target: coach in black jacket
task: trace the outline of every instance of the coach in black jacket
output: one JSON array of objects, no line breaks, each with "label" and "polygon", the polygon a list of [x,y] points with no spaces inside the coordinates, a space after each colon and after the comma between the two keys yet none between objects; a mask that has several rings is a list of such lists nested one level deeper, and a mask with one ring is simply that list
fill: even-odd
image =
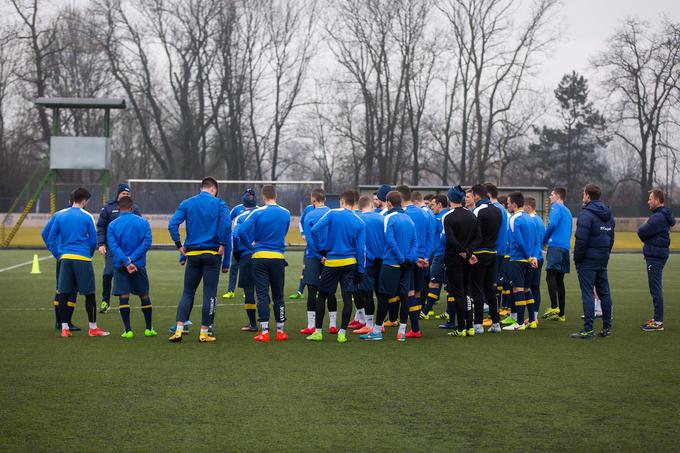
[{"label": "coach in black jacket", "polygon": [[[113,268],[112,255],[108,251],[106,241],[108,225],[119,216],[118,200],[125,196],[131,196],[131,189],[129,185],[125,183],[119,183],[117,190],[117,194],[116,198],[107,202],[101,210],[97,223],[97,243],[99,252],[105,257],[105,266],[102,278],[102,299],[100,312],[104,313],[108,311],[111,291],[111,284],[114,270]],[[135,215],[141,216],[141,212],[135,203],[132,210]]]},{"label": "coach in black jacket", "polygon": [[584,327],[582,331],[572,334],[572,338],[589,339],[593,338],[594,302],[593,288],[595,287],[602,304],[603,318],[603,329],[599,335],[605,337],[611,334],[611,308],[612,304],[607,272],[607,267],[611,250],[613,246],[615,223],[610,208],[600,201],[601,191],[599,187],[593,184],[587,184],[584,189],[583,198],[583,207],[578,217],[575,236],[574,259],[576,267],[581,291],[584,316]]},{"label": "coach in black jacket", "polygon": [[664,331],[663,310],[664,306],[662,280],[662,275],[665,264],[669,256],[670,240],[670,228],[675,225],[676,221],[670,209],[664,206],[665,198],[664,192],[660,189],[653,189],[649,195],[648,204],[652,213],[647,222],[640,226],[637,232],[640,239],[644,244],[643,253],[647,265],[648,283],[654,309],[654,317],[646,323],[641,325],[641,329],[647,331]]},{"label": "coach in black jacket", "polygon": [[467,297],[469,293],[471,263],[476,261],[473,252],[478,247],[480,240],[480,233],[476,218],[473,213],[462,206],[465,196],[465,192],[459,185],[449,189],[448,196],[450,203],[450,210],[443,219],[444,232],[446,238],[445,259],[449,289],[455,299],[456,313],[458,324],[457,329],[448,334],[452,336],[474,336],[470,314],[470,308]]}]

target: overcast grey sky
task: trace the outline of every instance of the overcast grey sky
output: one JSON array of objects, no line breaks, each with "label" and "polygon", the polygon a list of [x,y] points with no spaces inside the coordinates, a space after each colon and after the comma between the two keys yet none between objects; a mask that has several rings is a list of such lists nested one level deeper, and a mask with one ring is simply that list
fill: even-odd
[{"label": "overcast grey sky", "polygon": [[565,73],[575,70],[582,73],[588,78],[592,71],[589,65],[589,59],[595,54],[604,48],[608,37],[612,34],[622,20],[629,16],[637,16],[649,21],[653,24],[663,13],[675,20],[680,20],[680,0],[563,0],[562,7],[556,18],[562,20],[561,27],[565,30],[561,41],[555,44],[553,54],[549,55],[540,71],[541,79],[547,88],[553,89]]}]

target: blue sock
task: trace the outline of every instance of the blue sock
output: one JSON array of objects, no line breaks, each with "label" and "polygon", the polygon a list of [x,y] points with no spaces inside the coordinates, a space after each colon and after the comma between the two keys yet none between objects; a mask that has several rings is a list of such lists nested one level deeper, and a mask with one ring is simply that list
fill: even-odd
[{"label": "blue sock", "polygon": [[529,289],[525,291],[525,296],[526,306],[528,313],[529,321],[532,322],[535,320],[535,308],[534,304],[535,304],[534,298],[531,290]]},{"label": "blue sock", "polygon": [[514,305],[517,315],[517,323],[523,324],[525,311],[526,302],[524,299],[524,292],[513,292],[513,299]]},{"label": "blue sock", "polygon": [[246,311],[250,326],[255,327],[257,326],[256,321],[256,302],[253,288],[245,288],[244,290],[245,294],[245,298],[244,307]]},{"label": "blue sock", "polygon": [[414,295],[408,297],[409,313],[409,317],[411,324],[411,330],[414,332],[420,332],[419,323],[419,315],[421,310],[421,306],[417,297]]},{"label": "blue sock", "polygon": [[142,312],[144,316],[147,331],[152,329],[152,305],[149,297],[141,298],[142,307],[141,305]]},{"label": "blue sock", "polygon": [[432,309],[434,305],[438,302],[440,295],[441,287],[432,287],[428,289],[428,293],[426,298],[426,302],[423,311],[424,314],[428,314]]},{"label": "blue sock", "polygon": [[126,332],[131,331],[130,320],[130,314],[129,297],[125,297],[121,296],[119,299],[119,309],[120,313],[124,326]]},{"label": "blue sock", "polygon": [[300,278],[299,286],[297,291],[301,294],[305,293],[304,292],[305,284],[303,279],[303,275],[301,275]]}]

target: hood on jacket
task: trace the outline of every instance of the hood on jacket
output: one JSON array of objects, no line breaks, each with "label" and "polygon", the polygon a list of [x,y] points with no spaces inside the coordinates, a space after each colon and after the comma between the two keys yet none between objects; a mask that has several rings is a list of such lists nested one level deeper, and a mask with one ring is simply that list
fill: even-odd
[{"label": "hood on jacket", "polygon": [[676,224],[676,220],[672,213],[672,212],[669,207],[663,206],[651,211],[654,213],[658,213],[662,214],[665,219],[670,227],[674,226]]},{"label": "hood on jacket", "polygon": [[583,209],[587,210],[591,212],[599,218],[602,222],[608,222],[612,217],[612,213],[609,207],[599,200],[594,200],[585,205]]}]

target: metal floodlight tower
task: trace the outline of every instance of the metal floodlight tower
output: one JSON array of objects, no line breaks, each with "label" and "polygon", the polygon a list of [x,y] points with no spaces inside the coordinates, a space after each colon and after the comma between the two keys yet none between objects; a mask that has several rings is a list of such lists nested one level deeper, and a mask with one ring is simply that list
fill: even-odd
[{"label": "metal floodlight tower", "polygon": [[[3,229],[3,248],[8,246],[46,185],[50,183],[50,212],[52,216],[56,211],[56,191],[59,170],[94,170],[102,172],[97,182],[102,181],[103,188],[102,195],[105,204],[109,185],[110,153],[110,134],[111,130],[110,109],[126,109],[125,99],[111,98],[38,98],[33,102],[37,106],[53,109],[52,128],[49,147],[50,155],[49,164],[49,170],[29,199],[17,222],[8,235],[4,238],[4,226],[11,212],[22,197],[30,193],[30,185],[39,168],[36,169],[10,210],[2,223]],[[64,136],[60,135],[61,124],[60,115],[62,109],[104,109],[104,136]]]}]

